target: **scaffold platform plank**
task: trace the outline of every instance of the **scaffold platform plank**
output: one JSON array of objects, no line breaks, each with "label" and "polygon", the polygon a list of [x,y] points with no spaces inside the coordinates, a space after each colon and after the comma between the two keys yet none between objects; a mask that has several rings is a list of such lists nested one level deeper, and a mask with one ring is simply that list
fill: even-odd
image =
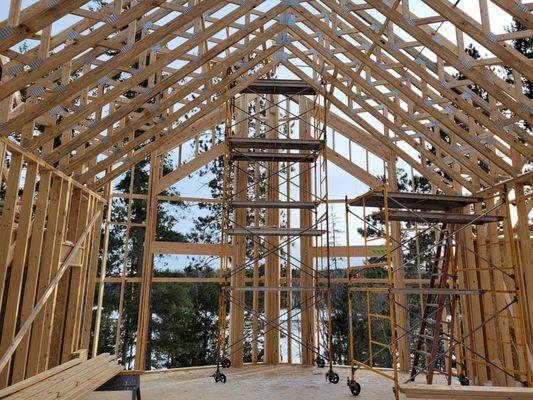
[{"label": "scaffold platform plank", "polygon": [[242,152],[237,153],[233,153],[231,156],[232,159],[236,161],[264,162],[301,162],[310,163],[315,161],[318,155],[314,154],[284,153],[273,153],[251,152]]},{"label": "scaffold platform plank", "polygon": [[287,228],[265,227],[250,227],[246,228],[233,228],[228,230],[228,234],[235,236],[243,236],[241,235],[250,236],[320,236],[325,233],[325,230],[311,229]]},{"label": "scaffold platform plank", "polygon": [[315,95],[316,93],[314,88],[302,80],[286,79],[261,79],[255,81],[242,90],[241,93],[264,94],[298,95]]},{"label": "scaffold platform plank", "polygon": [[[449,223],[463,225],[480,225],[502,221],[503,217],[498,216],[470,214],[463,214],[439,212],[422,212],[402,211],[397,211],[389,212],[389,220],[394,221],[426,223]],[[381,211],[376,213],[372,214],[372,218],[376,220],[384,220],[385,216],[384,212]]]},{"label": "scaffold platform plank", "polygon": [[230,148],[249,149],[275,149],[298,150],[312,150],[316,151],[321,150],[324,146],[324,141],[318,140],[285,139],[281,138],[277,139],[257,138],[241,137],[231,137],[227,139],[230,146]]},{"label": "scaffold platform plank", "polygon": [[317,207],[318,203],[316,202],[289,201],[257,201],[251,200],[249,201],[230,201],[229,203],[230,207],[235,208],[264,208],[287,209],[313,209]]},{"label": "scaffold platform plank", "polygon": [[[418,193],[396,192],[388,192],[388,208],[401,209],[426,210],[439,210],[446,211],[457,208],[461,208],[473,204],[481,202],[483,199],[479,197],[461,196]],[[357,198],[350,203],[351,206],[384,207],[384,196],[382,192],[377,192],[364,197]]]}]

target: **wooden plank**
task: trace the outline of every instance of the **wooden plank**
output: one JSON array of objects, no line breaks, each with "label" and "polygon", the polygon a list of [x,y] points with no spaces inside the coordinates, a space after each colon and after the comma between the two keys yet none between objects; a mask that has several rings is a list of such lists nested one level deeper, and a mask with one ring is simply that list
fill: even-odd
[{"label": "wooden plank", "polygon": [[328,162],[329,160],[334,164],[371,188],[376,188],[382,185],[382,182],[377,178],[358,165],[352,162],[346,158],[329,147],[328,146],[327,151]]},{"label": "wooden plank", "polygon": [[510,387],[472,386],[452,386],[430,385],[413,384],[401,386],[401,390],[407,398],[440,399],[459,400],[466,399],[508,400],[511,399],[516,400],[533,398],[533,388]]},{"label": "wooden plank", "polygon": [[[154,241],[151,246],[151,249],[154,254],[172,254],[195,255],[217,256],[221,254],[221,246],[217,244],[201,243],[174,242]],[[227,250],[230,255],[234,254],[235,250],[234,246],[227,246]]]},{"label": "wooden plank", "polygon": [[104,215],[104,205],[102,202],[98,202],[97,211],[100,212],[100,220],[96,222],[91,241],[90,256],[88,263],[88,275],[86,292],[85,297],[85,309],[83,319],[80,347],[83,349],[89,348],[90,336],[94,305],[94,300],[100,251],[104,238],[102,234],[101,226]]},{"label": "wooden plank", "polygon": [[158,194],[169,188],[172,185],[178,182],[182,179],[190,175],[195,171],[199,169],[223,154],[224,148],[223,144],[217,144],[205,152],[197,156],[193,159],[185,164],[179,165],[177,169],[168,173],[158,180],[158,186],[156,190]]},{"label": "wooden plank", "polygon": [[[268,287],[280,286],[280,251],[279,247],[280,239],[277,235],[280,231],[284,231],[288,234],[295,233],[299,229],[289,228],[280,228],[280,210],[268,208],[266,212],[265,223],[266,227],[253,228],[254,232],[260,232],[275,235],[265,240],[264,247],[267,252],[264,275],[265,279],[264,285]],[[270,161],[267,165],[266,189],[266,201],[280,201],[280,164]],[[280,360],[280,331],[272,328],[264,338],[264,363],[269,364],[278,364]],[[267,95],[266,114],[266,138],[275,139],[279,137],[279,109],[275,107],[268,107],[268,104],[278,104],[279,96],[275,95]],[[264,296],[264,309],[266,321],[275,328],[280,321],[280,292],[267,292]],[[246,225],[246,218],[240,221],[242,226]],[[306,168],[300,164],[299,169]],[[247,176],[242,178],[246,182]]]},{"label": "wooden plank", "polygon": [[273,149],[296,150],[312,150],[316,151],[321,150],[324,146],[324,142],[319,140],[309,140],[287,139],[281,138],[275,139],[271,139],[252,137],[229,137],[227,140],[231,148],[260,149]]},{"label": "wooden plank", "polygon": [[7,275],[9,264],[9,251],[14,235],[14,229],[16,208],[18,200],[19,181],[22,169],[24,157],[20,154],[13,152],[8,175],[7,186],[5,194],[0,222],[0,231],[5,233],[5,237],[0,243],[0,306],[3,304],[5,286],[4,283]]},{"label": "wooden plank", "polygon": [[72,360],[58,366],[50,369],[42,373],[14,384],[4,389],[0,390],[0,398],[4,398],[14,394],[38,383],[46,379],[81,363],[83,361],[78,358]]},{"label": "wooden plank", "polygon": [[314,162],[318,155],[313,154],[293,153],[273,153],[251,152],[240,152],[238,153],[233,153],[231,156],[232,159],[236,161],[261,162],[279,162],[304,163],[309,163]]},{"label": "wooden plank", "polygon": [[[386,252],[385,246],[375,245],[369,245],[365,246],[361,245],[350,245],[348,249],[346,246],[329,246],[329,255],[336,258],[341,257],[346,258],[349,250],[350,257],[364,257],[367,253],[369,257],[372,256],[382,256]],[[327,253],[327,248],[324,246],[311,246],[311,252],[316,258],[321,256],[326,257]]]},{"label": "wooden plank", "polygon": [[[70,202],[73,189],[69,182],[64,183],[60,198],[60,206],[58,212],[58,223],[55,235],[51,238],[52,242],[52,249],[50,253],[50,259],[44,260],[50,264],[50,278],[54,278],[59,270],[60,266],[61,249],[66,233],[66,227]],[[56,310],[57,287],[55,287],[50,296],[48,301],[44,304],[43,319],[40,350],[38,357],[38,373],[47,369],[50,357],[50,352],[53,350],[51,346],[51,341],[53,333],[53,323]]]},{"label": "wooden plank", "polygon": [[[231,364],[239,367],[244,364],[244,345],[245,323],[243,307],[237,304],[246,304],[246,299],[243,292],[237,292],[229,305],[230,320],[229,325],[229,348],[234,349],[230,357]],[[223,189],[229,191],[231,197],[241,201],[247,198],[247,192],[246,188],[250,185],[245,162],[237,162],[233,169],[231,164],[224,169],[224,173],[231,174],[232,169],[234,174],[233,183],[229,178],[223,183],[227,186]],[[232,239],[235,251],[233,260],[234,270],[230,279],[230,284],[235,287],[241,287],[245,285],[246,270],[242,267],[248,262],[246,238],[241,236]],[[244,95],[235,100],[235,109],[232,115],[227,114],[227,121],[236,120],[234,131],[236,138],[242,138],[248,135],[249,129],[249,118],[246,112],[248,108],[248,96]],[[244,226],[247,222],[247,209],[239,208],[234,211],[233,220],[237,226]],[[221,247],[225,256],[229,255],[228,248],[228,234],[226,230],[224,239],[226,243]],[[226,139],[230,133],[230,130],[226,128],[225,133]],[[231,219],[229,209],[225,217]],[[228,112],[229,103],[225,107]]]},{"label": "wooden plank", "polygon": [[233,208],[266,208],[289,209],[314,209],[318,206],[318,202],[312,202],[290,201],[268,201],[260,200],[254,201],[250,200],[246,200],[236,201],[234,200],[229,202],[229,206]]},{"label": "wooden plank", "polygon": [[[49,208],[45,233],[40,261],[38,284],[36,294],[37,299],[42,297],[51,279],[51,270],[55,236],[60,224],[60,212],[62,192],[66,191],[66,187],[68,184],[58,177],[53,177],[49,197]],[[29,377],[36,375],[39,371],[39,357],[41,349],[41,340],[43,335],[44,315],[41,314],[36,316],[31,332],[29,346],[26,376]],[[34,304],[30,307],[33,311]],[[30,313],[28,318],[33,314]]]},{"label": "wooden plank", "polygon": [[228,234],[238,236],[305,236],[319,236],[325,233],[325,231],[316,229],[285,228],[267,227],[248,227],[244,228],[232,228],[228,229]]}]

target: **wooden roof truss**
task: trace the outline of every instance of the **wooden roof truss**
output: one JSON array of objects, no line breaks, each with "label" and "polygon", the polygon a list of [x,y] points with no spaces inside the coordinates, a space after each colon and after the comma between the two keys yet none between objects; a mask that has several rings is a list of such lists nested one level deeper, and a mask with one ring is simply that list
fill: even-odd
[{"label": "wooden roof truss", "polygon": [[[0,53],[2,57],[2,76],[0,86],[0,133],[96,191],[150,154],[166,152],[198,134],[198,126],[212,126],[214,112],[224,121],[223,102],[281,65],[331,101],[343,114],[344,133],[381,158],[401,158],[446,194],[455,191],[449,179],[472,193],[523,174],[531,161],[533,140],[525,125],[533,125],[532,102],[524,95],[521,85],[508,83],[491,69],[495,66],[511,67],[516,81],[533,80],[532,62],[509,45],[511,39],[532,36],[531,5],[500,0],[479,0],[479,19],[467,14],[449,0],[422,0],[428,11],[419,17],[411,0],[319,1],[282,1],[275,5],[262,1],[162,0],[115,0],[100,8],[90,7],[91,1],[40,0],[22,11],[18,0],[11,0],[9,18],[0,24]],[[497,35],[491,32],[491,16],[496,8],[518,20],[527,29],[518,33]],[[486,56],[475,60],[464,49],[466,40],[474,41]],[[444,23],[455,28],[455,38],[444,36],[437,27]],[[78,20],[65,29],[63,20],[72,15]],[[25,40],[31,45],[23,52],[15,49]],[[467,85],[477,85],[485,94],[481,97]],[[328,82],[327,93],[318,81],[320,75]],[[358,134],[372,139],[356,141]],[[201,122],[210,117],[210,125]]]}]

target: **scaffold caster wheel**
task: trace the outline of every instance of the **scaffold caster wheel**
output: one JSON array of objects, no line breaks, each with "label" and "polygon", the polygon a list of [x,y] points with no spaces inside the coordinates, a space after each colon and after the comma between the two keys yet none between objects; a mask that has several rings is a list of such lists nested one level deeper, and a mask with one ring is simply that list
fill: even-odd
[{"label": "scaffold caster wheel", "polygon": [[462,386],[468,386],[470,385],[470,381],[469,380],[466,376],[461,374],[460,376],[459,374],[459,381]]},{"label": "scaffold caster wheel", "polygon": [[228,358],[224,358],[221,362],[222,369],[223,368],[229,368],[231,366],[231,362]]},{"label": "scaffold caster wheel", "polygon": [[325,366],[325,360],[321,357],[317,357],[315,361],[317,366],[317,367],[322,368],[326,367]]},{"label": "scaffold caster wheel", "polygon": [[216,383],[220,382],[222,383],[226,383],[226,376],[222,373],[220,371],[216,371],[213,375],[214,378]]},{"label": "scaffold caster wheel", "polygon": [[337,384],[339,381],[339,375],[333,371],[331,370],[327,372],[326,373],[326,378],[330,383]]},{"label": "scaffold caster wheel", "polygon": [[354,397],[359,395],[361,391],[361,387],[359,383],[354,380],[350,380],[348,377],[347,382],[348,387],[349,386],[350,391]]}]

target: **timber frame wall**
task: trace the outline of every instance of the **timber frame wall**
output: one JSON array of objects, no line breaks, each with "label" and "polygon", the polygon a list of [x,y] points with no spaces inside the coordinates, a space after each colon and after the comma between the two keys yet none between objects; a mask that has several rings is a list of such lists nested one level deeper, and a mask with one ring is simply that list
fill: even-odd
[{"label": "timber frame wall", "polygon": [[[66,360],[74,350],[88,348],[93,318],[93,355],[96,351],[104,288],[107,283],[139,284],[140,296],[135,367],[142,370],[146,364],[151,288],[158,282],[191,282],[190,278],[153,278],[153,259],[156,254],[218,255],[219,247],[207,244],[162,243],[155,241],[157,208],[159,201],[217,201],[166,197],[164,190],[221,155],[224,147],[213,138],[207,151],[196,150],[195,157],[163,176],[161,163],[164,156],[225,122],[225,101],[277,67],[286,70],[325,97],[337,111],[328,120],[329,129],[349,144],[349,150],[332,142],[328,160],[371,188],[382,184],[368,163],[368,156],[382,160],[390,190],[396,190],[395,173],[399,164],[428,179],[433,192],[491,197],[511,193],[512,232],[516,246],[503,245],[499,259],[490,246],[489,258],[508,263],[514,253],[520,265],[527,305],[526,338],[533,347],[533,256],[530,233],[533,140],[531,133],[533,103],[524,93],[521,82],[533,79],[532,62],[514,49],[509,41],[533,36],[532,4],[516,0],[475,0],[480,15],[467,15],[450,0],[422,0],[429,12],[419,17],[409,0],[364,0],[283,1],[270,7],[260,0],[114,0],[101,8],[88,8],[90,0],[38,0],[22,11],[21,0],[10,0],[8,18],[0,24],[0,112],[2,204],[0,253],[2,332],[0,346],[0,386],[14,383]],[[113,196],[146,201],[148,219],[140,224],[145,231],[144,260],[140,277],[106,276],[106,253],[111,203]],[[149,193],[114,193],[113,181],[148,157],[150,161]],[[510,240],[491,224],[484,231],[466,231],[474,249]],[[505,34],[491,33],[496,9],[522,23],[524,31]],[[408,343],[399,343],[400,368],[409,370]],[[513,82],[507,82],[489,68],[503,65],[512,69]],[[476,60],[463,50],[473,40],[484,56]],[[485,336],[478,345],[492,355],[500,351]],[[489,380],[491,371],[477,367],[476,384]],[[455,35],[443,36],[436,28],[441,22],[452,26]],[[352,157],[352,147],[366,153],[367,163]],[[400,308],[396,314],[400,328],[408,323]],[[332,248],[332,256],[344,256],[346,249]],[[25,52],[16,47],[25,39],[30,46]],[[319,75],[328,81],[327,90],[316,80]],[[393,254],[393,264],[401,264],[401,254]],[[74,22],[65,27],[64,16],[71,16]],[[410,282],[398,276],[397,287]],[[474,92],[468,85],[477,85],[484,93]],[[104,226],[103,242],[100,246],[101,218]],[[483,289],[484,280],[469,282]],[[354,257],[364,251],[354,245]],[[480,318],[475,311],[464,318]],[[399,226],[393,227],[393,235],[399,235]],[[309,99],[301,99],[301,110]]]}]

